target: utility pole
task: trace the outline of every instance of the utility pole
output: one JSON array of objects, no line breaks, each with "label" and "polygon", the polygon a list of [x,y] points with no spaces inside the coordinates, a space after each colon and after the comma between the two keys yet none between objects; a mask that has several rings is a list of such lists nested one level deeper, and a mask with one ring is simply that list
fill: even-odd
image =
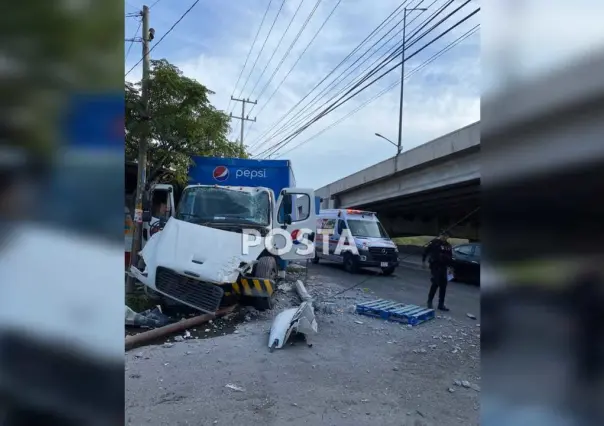
[{"label": "utility pole", "polygon": [[409,12],[416,11],[426,11],[426,8],[404,8],[403,27],[402,59],[401,70],[400,94],[399,115],[398,138],[397,151],[397,155],[401,154],[402,148],[402,133],[403,111],[404,85],[405,68],[406,40],[406,28],[407,24],[406,19]]},{"label": "utility pole", "polygon": [[231,112],[229,117],[241,120],[240,148],[242,153],[244,148],[243,144],[244,136],[244,125],[245,121],[255,122],[256,118],[251,119],[245,115],[245,108],[246,102],[253,105],[257,105],[257,101],[251,101],[248,99],[238,99],[231,96],[231,101],[242,102],[242,108],[241,117],[233,116]]},{"label": "utility pole", "polygon": [[[142,132],[139,144],[137,185],[135,203],[134,226],[135,226],[131,252],[131,265],[137,266],[138,262],[138,252],[141,250],[143,225],[142,219],[143,209],[143,197],[146,185],[147,148],[148,144],[149,128],[149,114],[148,110],[150,62],[149,53],[149,43],[153,36],[154,30],[150,29],[149,24],[149,7],[145,5],[142,10],[142,76],[141,111],[140,118],[142,122]],[[128,275],[126,291],[131,293],[134,289],[134,278]]]}]

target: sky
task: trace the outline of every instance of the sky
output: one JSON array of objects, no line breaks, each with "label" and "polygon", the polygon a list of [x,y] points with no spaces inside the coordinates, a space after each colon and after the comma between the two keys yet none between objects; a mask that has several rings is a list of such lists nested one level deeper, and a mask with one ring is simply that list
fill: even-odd
[{"label": "sky", "polygon": [[[367,73],[369,66],[402,41],[402,12],[379,30],[353,55],[349,54],[401,4],[401,0],[341,0],[241,0],[237,1],[201,0],[150,54],[153,59],[166,59],[177,66],[189,77],[196,79],[214,92],[210,100],[216,108],[241,116],[241,102],[230,102],[230,96],[257,101],[257,105],[246,105],[246,114],[258,121],[245,124],[244,142],[256,158],[266,158],[266,149],[284,140],[321,111],[341,96],[337,94],[354,79]],[[298,186],[316,189],[395,155],[397,147],[374,135],[380,133],[392,141],[397,142],[401,69],[397,67],[377,82],[313,124],[274,153],[271,158],[291,159]],[[480,29],[430,63],[425,62],[479,24],[482,16],[480,12],[406,61],[405,72],[402,143],[404,152],[480,119],[481,64],[480,59],[481,33]],[[408,57],[479,6],[474,0],[420,40],[415,30],[446,1],[442,0],[406,0],[405,6],[411,8],[427,8],[427,11],[409,11],[407,17]],[[195,1],[188,0],[148,0],[151,27],[155,28],[155,44]],[[140,44],[135,44],[126,58],[126,71],[133,67],[140,58]],[[138,27],[137,18],[126,18],[126,38],[133,37]],[[145,3],[138,0],[127,0],[125,13],[134,13]],[[465,2],[456,0],[429,25],[434,24]],[[232,141],[240,137],[240,120],[232,120]],[[125,78],[130,81],[140,80],[141,70],[139,65]],[[318,2],[315,12],[289,52],[289,48]],[[349,55],[348,59],[317,88],[314,87]],[[245,68],[244,63],[259,27],[260,32]],[[401,61],[397,59],[378,73],[376,77]],[[261,22],[270,1],[271,5],[261,28]],[[385,38],[372,48],[385,33]],[[274,26],[266,39],[273,20]]]}]

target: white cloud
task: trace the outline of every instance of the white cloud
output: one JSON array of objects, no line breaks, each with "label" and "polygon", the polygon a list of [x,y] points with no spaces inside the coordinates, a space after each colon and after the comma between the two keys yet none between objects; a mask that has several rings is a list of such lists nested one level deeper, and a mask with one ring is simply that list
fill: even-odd
[{"label": "white cloud", "polygon": [[[344,0],[304,57],[268,104],[266,100],[288,71],[336,3],[336,0],[323,0],[315,15],[269,87],[260,98],[250,117],[257,115],[257,121],[245,135],[246,144],[253,142],[264,130],[296,103],[399,5],[400,0],[385,0],[378,2],[369,2],[362,0]],[[479,62],[477,49],[460,45],[410,79],[405,85],[405,98],[403,144],[406,150],[479,119]],[[287,155],[292,160],[298,185],[316,188],[364,168],[393,155],[396,148],[373,135],[378,131],[396,142],[398,129],[398,86],[348,119]],[[168,58],[183,70],[185,74],[198,80],[215,92],[212,101],[217,108],[225,110],[264,9],[259,7],[252,11],[234,12],[248,14],[246,22],[250,23],[247,37],[242,37],[240,29],[233,31],[228,28],[214,28],[214,39],[221,38],[220,47],[185,60],[183,55],[176,52]],[[315,0],[306,0],[297,17],[254,93],[249,93],[267,62],[298,3],[288,2],[269,39],[243,95],[255,100],[314,5]],[[286,151],[318,132],[349,112],[399,78],[396,71],[313,126],[282,150]],[[406,66],[409,71],[455,38],[479,22],[479,15],[454,34],[447,37]],[[274,8],[269,14],[242,79],[246,78],[276,11]],[[407,4],[411,7],[426,6],[433,1],[412,0]],[[233,120],[233,139],[239,136],[239,120]],[[240,115],[241,104],[235,105],[234,114]],[[231,18],[232,27],[237,27],[238,17]],[[439,0],[430,12],[445,1]],[[187,55],[193,49],[184,45]],[[425,18],[423,14],[411,27]],[[235,94],[240,95],[241,81]],[[383,30],[371,43],[381,37]],[[374,61],[372,57],[363,68]],[[349,62],[331,78],[348,66]],[[132,74],[140,75],[136,69]],[[315,92],[307,100],[315,97]]]}]

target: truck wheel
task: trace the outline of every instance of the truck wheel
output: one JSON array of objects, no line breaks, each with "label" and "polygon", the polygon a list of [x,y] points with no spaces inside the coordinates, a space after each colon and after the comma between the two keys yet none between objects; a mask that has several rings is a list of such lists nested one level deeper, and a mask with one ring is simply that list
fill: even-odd
[{"label": "truck wheel", "polygon": [[[260,257],[255,267],[255,271],[254,275],[256,278],[276,280],[277,276],[277,264],[275,258],[268,256]],[[252,305],[259,311],[271,310],[273,307],[273,302],[272,297],[256,297]]]},{"label": "truck wheel", "polygon": [[255,270],[254,275],[257,278],[269,279],[274,280],[277,278],[277,264],[275,258],[268,256],[258,258],[258,262],[255,266]]},{"label": "truck wheel", "polygon": [[395,267],[390,267],[386,268],[382,268],[382,274],[385,276],[389,276],[393,274],[395,270]]},{"label": "truck wheel", "polygon": [[353,274],[358,272],[359,268],[358,262],[357,261],[352,254],[348,253],[347,252],[344,256],[344,269],[348,272]]}]

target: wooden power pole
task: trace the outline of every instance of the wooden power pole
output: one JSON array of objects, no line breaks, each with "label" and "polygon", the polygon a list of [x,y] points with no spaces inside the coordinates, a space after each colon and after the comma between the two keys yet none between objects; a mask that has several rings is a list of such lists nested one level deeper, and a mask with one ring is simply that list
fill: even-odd
[{"label": "wooden power pole", "polygon": [[233,116],[231,112],[229,117],[241,120],[240,146],[241,151],[243,154],[243,150],[244,146],[243,144],[244,136],[244,127],[245,121],[255,122],[256,118],[251,119],[245,115],[245,107],[246,103],[256,105],[258,101],[251,101],[248,99],[238,99],[231,96],[231,100],[242,103],[242,108],[241,117]]},{"label": "wooden power pole", "polygon": [[[148,111],[150,60],[149,55],[150,30],[149,21],[149,7],[145,5],[142,10],[142,77],[141,110],[140,118],[142,121],[142,132],[139,144],[137,185],[135,203],[134,226],[135,226],[131,252],[131,265],[137,266],[138,262],[138,254],[141,248],[143,225],[142,219],[143,209],[143,197],[146,185],[147,148],[148,144],[149,128],[149,115]],[[128,274],[126,292],[132,292],[134,289],[134,278]]]}]

